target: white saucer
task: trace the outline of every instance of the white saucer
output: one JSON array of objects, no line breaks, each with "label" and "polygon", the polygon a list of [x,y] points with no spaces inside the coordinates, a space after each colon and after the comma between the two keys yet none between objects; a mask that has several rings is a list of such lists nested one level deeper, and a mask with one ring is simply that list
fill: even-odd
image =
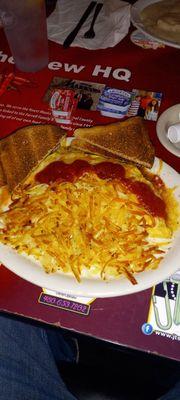
[{"label": "white saucer", "polygon": [[158,36],[155,35],[157,34],[152,34],[144,24],[140,17],[141,13],[142,10],[149,5],[153,4],[157,2],[157,0],[138,0],[132,5],[131,10],[131,20],[133,24],[135,27],[146,35],[150,37],[148,38],[154,39],[159,42],[172,47],[179,48],[180,48],[180,44],[176,41],[169,39],[171,40],[164,39]]},{"label": "white saucer", "polygon": [[177,105],[172,106],[162,113],[157,122],[156,128],[157,134],[158,137],[162,145],[170,152],[178,157],[180,157],[180,143],[171,143],[168,138],[167,135],[168,127],[173,124],[180,122],[180,104],[175,104]]}]

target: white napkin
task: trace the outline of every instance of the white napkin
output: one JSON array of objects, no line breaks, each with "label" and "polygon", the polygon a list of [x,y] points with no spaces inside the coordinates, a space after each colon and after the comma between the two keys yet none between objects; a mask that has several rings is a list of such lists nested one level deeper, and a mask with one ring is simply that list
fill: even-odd
[{"label": "white napkin", "polygon": [[[99,0],[99,2],[103,2],[103,6],[97,18],[94,29],[95,31],[95,38],[89,39],[84,38],[84,33],[89,29],[93,16],[95,7],[81,28],[71,46],[77,46],[89,49],[102,49],[115,46],[119,42],[127,35],[130,24],[130,4],[127,2],[119,0]],[[74,28],[89,4],[91,0],[57,0],[56,8],[47,20],[48,38],[53,41],[62,44],[67,36]]]}]

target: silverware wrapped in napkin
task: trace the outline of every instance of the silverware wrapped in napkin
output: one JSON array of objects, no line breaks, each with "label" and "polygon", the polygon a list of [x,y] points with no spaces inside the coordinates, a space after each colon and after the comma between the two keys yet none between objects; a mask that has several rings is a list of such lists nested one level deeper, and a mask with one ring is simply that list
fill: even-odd
[{"label": "silverware wrapped in napkin", "polygon": [[[83,34],[88,30],[92,20],[92,14],[90,14],[79,31],[71,46],[76,46],[94,50],[106,48],[113,47],[123,39],[128,33],[130,25],[130,5],[128,2],[119,0],[102,0],[103,7],[97,18],[95,28],[96,26],[96,34],[94,38],[90,40],[85,39]],[[90,2],[89,0],[58,0],[54,12],[47,18],[48,38],[56,43],[63,44],[64,41],[78,23]]]}]

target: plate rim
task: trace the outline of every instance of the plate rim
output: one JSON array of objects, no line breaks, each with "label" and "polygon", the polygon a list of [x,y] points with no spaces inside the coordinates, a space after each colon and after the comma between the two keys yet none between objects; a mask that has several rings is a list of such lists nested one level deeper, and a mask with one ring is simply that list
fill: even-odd
[{"label": "plate rim", "polygon": [[[156,270],[145,271],[136,275],[137,278],[143,276],[145,277],[145,283],[144,280],[136,285],[132,285],[125,277],[106,282],[91,278],[85,280],[80,284],[76,282],[74,277],[70,277],[66,275],[62,275],[64,280],[61,279],[61,275],[59,272],[58,274],[60,278],[57,279],[57,273],[53,274],[47,275],[42,266],[36,270],[37,265],[41,263],[36,262],[32,262],[36,277],[34,277],[33,273],[31,277],[31,264],[30,267],[30,275],[25,275],[29,268],[18,269],[19,267],[19,263],[24,266],[25,257],[19,254],[13,249],[1,243],[0,244],[0,259],[3,265],[19,277],[42,288],[50,289],[56,292],[60,291],[70,295],[85,297],[101,298],[118,297],[139,292],[151,288],[166,279],[167,279],[175,272],[179,269],[180,247],[177,246],[180,239],[180,230],[178,230],[173,240],[174,245],[166,255],[160,264],[161,268],[157,268]],[[180,176],[176,170],[168,164],[163,161],[163,166],[159,176],[161,176],[165,167],[165,175],[168,175],[168,172],[176,176],[178,189],[178,200],[180,203]],[[8,262],[4,262],[5,258],[2,257],[2,250],[3,246],[6,250],[13,254],[13,261],[11,258]],[[175,263],[171,265],[171,269],[169,272],[168,260],[175,251]],[[155,156],[155,161],[151,171],[154,168],[158,169],[162,160]],[[162,266],[164,263],[166,272],[162,277]],[[14,257],[19,260],[14,266]],[[46,281],[47,276],[49,277],[49,285]],[[39,281],[39,276],[45,278]],[[71,282],[69,286],[66,286],[67,282]],[[150,272],[151,279],[147,278]],[[125,287],[121,286],[121,282]],[[178,247],[179,251],[176,251]],[[28,259],[28,265],[30,260]],[[98,282],[97,286],[95,282]]]},{"label": "plate rim", "polygon": [[[163,134],[160,132],[161,126],[163,123],[164,116],[170,112],[176,109],[177,108],[179,108],[179,114],[180,112],[180,103],[178,103],[168,108],[162,112],[157,121],[156,126],[156,130],[158,138],[162,145],[170,152],[179,158],[180,158],[180,149],[178,149],[174,146],[173,145],[170,141],[163,140],[163,138],[165,135],[165,133]],[[180,118],[179,119],[180,121]]]},{"label": "plate rim", "polygon": [[[156,40],[156,41],[172,47],[180,49],[180,44],[177,44],[179,43],[173,41],[160,38],[159,37],[148,32],[139,17],[139,20],[137,20],[137,16],[138,12],[139,11],[142,11],[146,6],[159,2],[159,0],[137,0],[131,7],[131,9],[130,18],[132,23],[136,28],[142,32],[147,36],[152,39]],[[146,4],[142,4],[146,1]],[[139,10],[138,9],[138,5],[139,7]],[[142,8],[140,8],[141,7],[142,5]]]}]

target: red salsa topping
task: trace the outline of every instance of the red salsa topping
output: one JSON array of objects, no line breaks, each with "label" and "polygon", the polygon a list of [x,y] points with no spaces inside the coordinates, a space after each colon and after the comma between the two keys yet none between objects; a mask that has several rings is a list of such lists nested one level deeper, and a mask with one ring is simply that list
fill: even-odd
[{"label": "red salsa topping", "polygon": [[129,179],[128,179],[126,183],[127,188],[136,195],[139,201],[143,204],[147,211],[148,211],[154,216],[156,216],[164,218],[166,217],[166,206],[163,200],[152,191],[152,190],[146,183],[137,181],[133,181]]},{"label": "red salsa topping", "polygon": [[120,180],[125,177],[125,171],[123,167],[121,165],[109,162],[102,162],[95,165],[94,165],[93,169],[99,178],[104,179],[118,179]]},{"label": "red salsa topping", "polygon": [[158,175],[154,175],[153,179],[152,180],[153,183],[159,188],[163,188],[165,186],[163,181],[162,180]]},{"label": "red salsa topping", "polygon": [[130,179],[125,178],[125,169],[119,164],[108,162],[103,162],[93,165],[84,160],[76,160],[70,164],[67,164],[61,161],[57,161],[53,162],[44,168],[43,170],[36,174],[36,181],[42,183],[49,184],[58,180],[60,182],[74,182],[84,174],[88,172],[92,172],[96,174],[99,178],[104,179],[118,179],[126,186],[128,190],[136,195],[138,199],[143,205],[147,211],[151,213],[154,216],[165,218],[166,216],[165,204],[163,200],[153,192],[153,191],[145,182],[134,181]]}]

